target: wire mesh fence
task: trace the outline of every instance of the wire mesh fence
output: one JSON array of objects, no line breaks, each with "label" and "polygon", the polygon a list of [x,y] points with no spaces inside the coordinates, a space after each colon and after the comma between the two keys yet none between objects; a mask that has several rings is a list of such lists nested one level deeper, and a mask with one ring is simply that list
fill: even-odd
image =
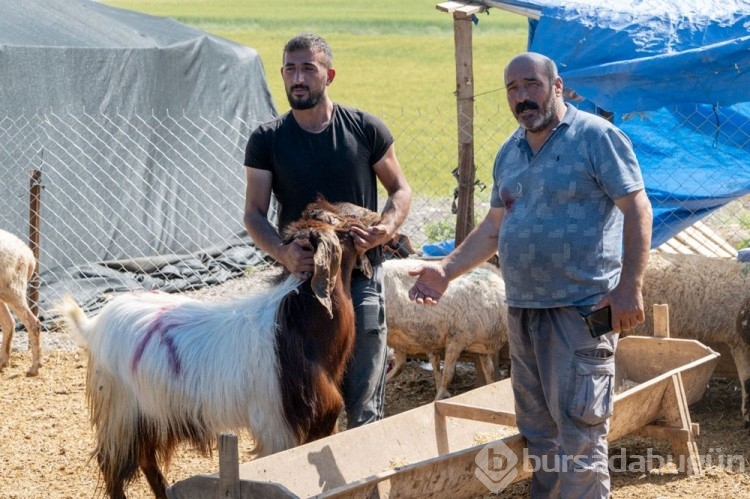
[{"label": "wire mesh fence", "polygon": [[91,310],[104,294],[133,289],[157,289],[172,291],[195,288],[222,281],[241,274],[247,266],[263,261],[263,255],[246,241],[241,221],[245,174],[240,161],[248,132],[258,124],[237,119],[230,123],[214,117],[166,114],[161,116],[106,115],[70,111],[62,112],[44,111],[18,119],[0,119],[0,167],[4,180],[0,197],[0,226],[21,236],[29,232],[29,172],[41,172],[39,267],[41,298],[41,313],[64,292],[70,292]]},{"label": "wire mesh fence", "polygon": [[[243,274],[247,268],[267,261],[247,237],[242,222],[245,185],[244,148],[249,132],[257,125],[238,118],[230,122],[213,117],[186,114],[141,116],[125,114],[107,115],[70,110],[33,112],[19,117],[6,116],[0,120],[0,227],[25,238],[29,233],[30,172],[41,171],[39,267],[40,288],[48,291],[40,298],[40,314],[65,292],[72,292],[89,309],[96,308],[106,294],[133,289],[185,290],[214,284]],[[414,248],[451,239],[455,232],[457,141],[455,110],[406,110],[379,113],[396,137],[397,154],[415,193],[411,213],[402,230],[410,239]],[[487,209],[494,156],[499,146],[517,124],[505,109],[483,110],[474,113],[475,214],[480,218]],[[740,199],[727,204],[703,221],[733,248],[741,248],[750,237],[748,200]],[[732,139],[744,144],[749,138],[738,133]],[[638,157],[656,153],[652,150],[636,150]],[[696,180],[685,178],[687,186]],[[685,116],[687,122],[697,117]]]}]

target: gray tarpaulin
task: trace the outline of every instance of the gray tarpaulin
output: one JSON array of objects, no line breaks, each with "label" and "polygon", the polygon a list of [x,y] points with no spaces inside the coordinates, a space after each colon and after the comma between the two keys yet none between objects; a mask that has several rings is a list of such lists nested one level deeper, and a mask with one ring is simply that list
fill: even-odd
[{"label": "gray tarpaulin", "polygon": [[4,114],[12,115],[40,108],[82,108],[94,111],[131,114],[147,114],[164,111],[200,113],[269,118],[275,113],[260,59],[253,49],[219,38],[169,19],[118,9],[87,0],[0,0],[0,102]]},{"label": "gray tarpaulin", "polygon": [[[40,309],[44,309],[64,291],[72,292],[79,301],[94,304],[106,293],[142,288],[173,291],[222,281],[263,258],[250,245],[242,223],[245,173],[242,165],[244,146],[251,129],[277,115],[267,84],[262,63],[255,50],[168,19],[118,9],[87,0],[0,0],[0,129],[0,167],[4,177],[0,185],[0,226],[22,236],[28,233],[28,171],[38,166],[43,172],[40,271]],[[115,262],[151,262],[153,272],[133,271]]]}]

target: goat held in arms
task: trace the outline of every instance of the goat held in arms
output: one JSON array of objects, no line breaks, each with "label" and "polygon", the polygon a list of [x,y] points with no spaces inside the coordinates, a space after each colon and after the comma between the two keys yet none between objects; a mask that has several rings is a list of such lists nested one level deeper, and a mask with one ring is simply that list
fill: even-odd
[{"label": "goat held in arms", "polygon": [[290,225],[283,235],[286,241],[306,241],[314,250],[315,269],[311,278],[303,281],[289,274],[267,291],[227,302],[205,302],[169,294],[145,292],[121,296],[105,306],[95,318],[87,318],[81,308],[69,297],[60,306],[61,312],[88,352],[87,395],[92,425],[96,431],[96,457],[109,497],[125,498],[125,487],[135,479],[140,468],[157,498],[166,498],[167,483],[160,468],[168,464],[179,442],[188,441],[207,455],[220,432],[249,429],[255,440],[254,454],[263,457],[334,433],[343,404],[340,388],[344,369],[352,350],[355,331],[354,312],[350,294],[351,273],[356,268],[372,273],[369,261],[356,248],[348,230],[354,225],[365,226],[379,222],[377,213],[345,203],[331,204],[321,200],[309,206],[302,218]]}]

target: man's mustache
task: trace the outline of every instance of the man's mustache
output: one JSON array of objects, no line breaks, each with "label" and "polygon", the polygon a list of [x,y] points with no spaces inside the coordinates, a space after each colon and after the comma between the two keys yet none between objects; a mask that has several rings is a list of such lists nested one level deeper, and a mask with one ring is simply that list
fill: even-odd
[{"label": "man's mustache", "polygon": [[519,114],[526,110],[538,110],[539,108],[538,104],[532,101],[527,100],[522,102],[518,103],[515,109],[516,114]]},{"label": "man's mustache", "polygon": [[298,85],[294,85],[289,89],[292,91],[297,89],[308,90],[310,89],[305,85],[301,84],[296,84]]}]

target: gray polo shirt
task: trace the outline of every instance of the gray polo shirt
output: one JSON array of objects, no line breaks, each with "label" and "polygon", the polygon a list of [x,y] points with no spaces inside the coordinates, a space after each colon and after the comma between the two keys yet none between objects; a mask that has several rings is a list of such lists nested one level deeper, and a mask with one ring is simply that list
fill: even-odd
[{"label": "gray polo shirt", "polygon": [[507,301],[510,306],[528,308],[545,308],[592,305],[617,284],[621,267],[623,236],[623,215],[612,201],[644,187],[642,176],[630,141],[625,134],[604,119],[567,104],[566,115],[534,157],[525,138],[525,130],[520,128],[502,145],[496,157],[493,175],[494,181],[490,206],[505,208],[498,248],[501,268],[506,284]]}]

